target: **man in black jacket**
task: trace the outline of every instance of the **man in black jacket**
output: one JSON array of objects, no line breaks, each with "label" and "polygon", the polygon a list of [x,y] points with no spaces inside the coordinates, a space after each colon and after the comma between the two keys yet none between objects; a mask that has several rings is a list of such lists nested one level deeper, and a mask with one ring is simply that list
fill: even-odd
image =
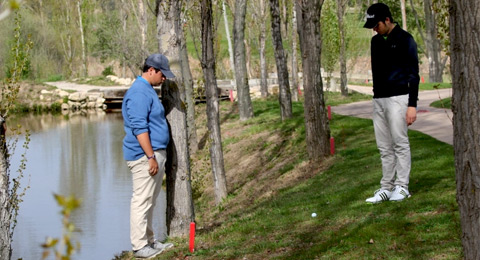
[{"label": "man in black jacket", "polygon": [[411,159],[408,135],[408,126],[415,122],[419,80],[419,72],[417,46],[412,36],[394,22],[388,6],[382,3],[377,3],[370,6],[367,11],[367,20],[364,27],[371,29],[378,33],[371,39],[371,60],[373,80],[373,103],[374,107],[373,118],[377,146],[381,155],[383,177],[380,182],[381,188],[375,192],[373,197],[367,199],[366,202],[375,203],[391,200],[400,201],[411,196],[408,190],[409,179],[411,166]]}]

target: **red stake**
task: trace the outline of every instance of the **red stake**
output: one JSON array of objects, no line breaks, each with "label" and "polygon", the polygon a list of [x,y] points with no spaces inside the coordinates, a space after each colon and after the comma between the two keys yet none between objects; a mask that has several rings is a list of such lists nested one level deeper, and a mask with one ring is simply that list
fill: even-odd
[{"label": "red stake", "polygon": [[328,118],[330,121],[332,117],[331,116],[331,106],[329,105],[327,106],[328,112]]},{"label": "red stake", "polygon": [[191,222],[190,225],[190,234],[189,247],[190,253],[193,253],[194,251],[195,235],[195,222]]},{"label": "red stake", "polygon": [[330,139],[330,154],[333,155],[335,154],[335,148],[334,139],[332,136]]}]

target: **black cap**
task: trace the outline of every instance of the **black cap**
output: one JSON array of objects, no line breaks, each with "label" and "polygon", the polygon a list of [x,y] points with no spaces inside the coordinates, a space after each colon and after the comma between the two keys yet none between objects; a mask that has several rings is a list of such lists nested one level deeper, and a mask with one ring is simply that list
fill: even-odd
[{"label": "black cap", "polygon": [[373,28],[377,25],[379,21],[384,21],[387,17],[391,18],[392,16],[388,6],[386,4],[380,3],[376,3],[371,5],[368,9],[366,13],[366,22],[363,27],[366,28],[372,29]]},{"label": "black cap", "polygon": [[175,75],[170,71],[168,58],[165,56],[161,54],[156,53],[149,56],[145,61],[145,65],[152,67],[161,71],[166,78],[175,78]]}]

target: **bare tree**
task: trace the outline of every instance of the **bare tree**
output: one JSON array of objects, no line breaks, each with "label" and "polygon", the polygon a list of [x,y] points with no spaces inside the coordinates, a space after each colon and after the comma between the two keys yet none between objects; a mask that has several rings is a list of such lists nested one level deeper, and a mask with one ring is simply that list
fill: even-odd
[{"label": "bare tree", "polygon": [[245,37],[245,27],[246,5],[246,0],[235,0],[235,11],[233,35],[234,35],[234,50],[235,74],[237,89],[237,95],[238,99],[240,120],[244,121],[253,117],[253,109],[251,101],[249,83],[248,85],[248,80],[246,64],[245,45],[244,41]]},{"label": "bare tree", "polygon": [[227,189],[223,155],[221,136],[219,114],[219,104],[217,94],[217,86],[215,72],[215,61],[213,39],[214,35],[212,25],[212,4],[211,0],[201,0],[201,7],[202,33],[202,66],[205,81],[207,102],[207,115],[209,134],[211,142],[210,149],[210,157],[214,183],[215,197],[216,205],[220,204],[227,195]]},{"label": "bare tree", "polygon": [[264,98],[268,97],[269,93],[268,92],[267,70],[266,51],[266,33],[267,35],[266,26],[267,15],[266,8],[266,0],[259,0],[257,1],[250,1],[253,19],[253,20],[257,22],[259,26],[258,35],[259,46],[260,64],[260,87],[261,97]]},{"label": "bare tree", "polygon": [[347,61],[346,54],[347,56],[346,49],[346,32],[344,18],[346,10],[348,4],[348,0],[337,0],[337,14],[338,24],[340,35],[340,51],[339,55],[340,65],[340,89],[343,97],[348,95],[347,82]]},{"label": "bare tree", "polygon": [[464,255],[464,259],[480,259],[480,224],[479,220],[480,210],[480,187],[479,183],[480,177],[480,104],[478,100],[480,96],[480,56],[478,36],[480,32],[478,25],[480,21],[480,3],[476,0],[450,0],[450,15],[451,67],[453,87],[452,108],[453,112],[455,164],[456,168],[457,200],[459,207],[462,233],[461,237]]},{"label": "bare tree", "polygon": [[[185,100],[187,108],[187,124],[188,142],[190,154],[193,154],[197,152],[198,148],[197,132],[195,122],[195,104],[194,89],[193,79],[189,62],[188,53],[186,46],[186,42],[185,35],[183,29],[178,35],[181,43],[180,58],[181,62],[182,74],[184,85],[184,90],[181,91],[185,93]],[[184,8],[185,12],[182,13],[180,21],[184,21],[187,14],[185,13],[187,8]],[[182,25],[181,28],[185,28]]]},{"label": "bare tree", "polygon": [[226,10],[225,1],[222,1],[222,9],[224,20],[226,35],[228,46],[229,53],[230,57],[230,64],[232,72],[235,73],[234,57],[232,43],[231,39],[229,26],[227,13]]},{"label": "bare tree", "polygon": [[292,53],[291,58],[292,64],[291,69],[292,67],[292,100],[294,101],[298,101],[298,93],[299,89],[298,76],[298,71],[297,50],[297,29],[296,8],[296,2],[294,1],[294,5],[292,9],[292,23],[291,21],[292,28],[291,32],[292,44]]},{"label": "bare tree", "polygon": [[9,202],[9,180],[8,169],[9,171],[8,153],[6,143],[6,134],[5,119],[0,115],[0,258],[3,259],[7,259],[7,260],[11,258],[11,228],[10,230],[11,222],[11,214],[10,210],[11,206]]},{"label": "bare tree", "polygon": [[185,94],[181,92],[184,82],[182,74],[181,53],[182,40],[178,36],[183,33],[180,20],[183,1],[173,0],[165,1],[157,0],[157,36],[159,43],[159,51],[169,58],[171,70],[176,74],[175,80],[167,80],[162,86],[162,102],[165,108],[166,116],[171,134],[171,139],[167,149],[166,175],[167,177],[167,227],[171,236],[184,236],[188,234],[189,230],[189,223],[194,220],[194,212],[191,185],[191,179],[187,131],[186,111],[184,102]]},{"label": "bare tree", "polygon": [[61,4],[59,10],[60,14],[55,18],[59,19],[56,21],[54,20],[61,29],[60,37],[63,53],[64,59],[67,64],[67,70],[65,73],[67,77],[71,77],[74,70],[74,66],[75,48],[72,35],[72,25],[73,21],[72,19],[70,1],[65,1],[65,4]]},{"label": "bare tree", "polygon": [[81,5],[83,2],[83,0],[78,0],[76,4],[77,8],[78,18],[78,23],[80,34],[81,43],[82,55],[82,76],[84,77],[88,77],[88,63],[86,55],[86,51],[85,36],[82,15]]},{"label": "bare tree", "polygon": [[130,9],[136,18],[136,19],[140,33],[141,44],[140,47],[141,52],[142,60],[147,56],[148,52],[146,48],[146,43],[148,26],[147,19],[147,14],[145,5],[144,0],[136,0],[136,4],[131,0],[131,7]]},{"label": "bare tree", "polygon": [[407,30],[407,22],[406,9],[406,5],[405,0],[400,0],[401,6],[402,25],[402,27],[406,32]]},{"label": "bare tree", "polygon": [[297,0],[297,20],[301,21],[298,25],[302,54],[303,73],[304,73],[303,81],[305,96],[304,109],[307,151],[310,160],[320,160],[327,156],[329,152],[329,144],[330,132],[325,105],[322,79],[320,71],[321,65],[321,40],[320,17],[323,0]]},{"label": "bare tree", "polygon": [[272,38],[274,46],[277,69],[279,84],[279,100],[281,111],[281,116],[282,120],[284,120],[292,117],[292,109],[291,96],[287,63],[284,52],[281,31],[280,9],[278,0],[270,0],[271,28],[272,26]]},{"label": "bare tree", "polygon": [[410,0],[410,5],[417,24],[418,30],[422,39],[425,44],[425,53],[428,59],[429,67],[429,82],[443,82],[443,72],[447,61],[449,57],[445,55],[442,59],[442,50],[443,48],[439,38],[439,34],[437,25],[435,9],[432,0],[427,0],[423,2],[423,4],[425,15],[425,27],[426,34],[424,34],[424,30],[420,23],[419,17],[414,5],[413,0]]},{"label": "bare tree", "polygon": [[428,58],[429,64],[429,82],[443,82],[443,78],[442,76],[445,65],[445,63],[441,61],[441,53],[442,49],[440,41],[437,34],[436,16],[433,10],[432,0],[424,0],[425,21],[426,31],[425,37],[426,53]]}]

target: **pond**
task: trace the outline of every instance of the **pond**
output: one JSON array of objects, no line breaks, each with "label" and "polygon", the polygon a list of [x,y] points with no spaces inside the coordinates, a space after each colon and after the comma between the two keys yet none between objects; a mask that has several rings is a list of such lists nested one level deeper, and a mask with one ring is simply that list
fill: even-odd
[{"label": "pond", "polygon": [[[124,133],[121,113],[111,113],[97,112],[95,113],[71,116],[67,120],[64,116],[44,115],[27,115],[20,118],[18,123],[31,130],[31,139],[27,153],[27,167],[22,182],[23,186],[29,185],[20,207],[18,222],[13,239],[13,259],[41,259],[43,249],[40,245],[45,242],[47,237],[60,238],[62,234],[62,218],[59,207],[52,194],[59,194],[65,196],[73,195],[82,199],[81,207],[72,213],[71,220],[80,231],[74,233],[73,240],[80,243],[81,249],[74,254],[72,259],[111,259],[123,251],[131,250],[129,235],[129,209],[132,190],[131,175],[123,158],[122,143]],[[12,176],[16,176],[15,172],[20,159],[22,139],[20,139],[12,161]],[[161,222],[157,219],[153,224],[159,239],[165,238],[166,234],[165,222]],[[155,216],[165,212],[165,191],[159,195]],[[7,122],[13,125],[17,123]]]}]

